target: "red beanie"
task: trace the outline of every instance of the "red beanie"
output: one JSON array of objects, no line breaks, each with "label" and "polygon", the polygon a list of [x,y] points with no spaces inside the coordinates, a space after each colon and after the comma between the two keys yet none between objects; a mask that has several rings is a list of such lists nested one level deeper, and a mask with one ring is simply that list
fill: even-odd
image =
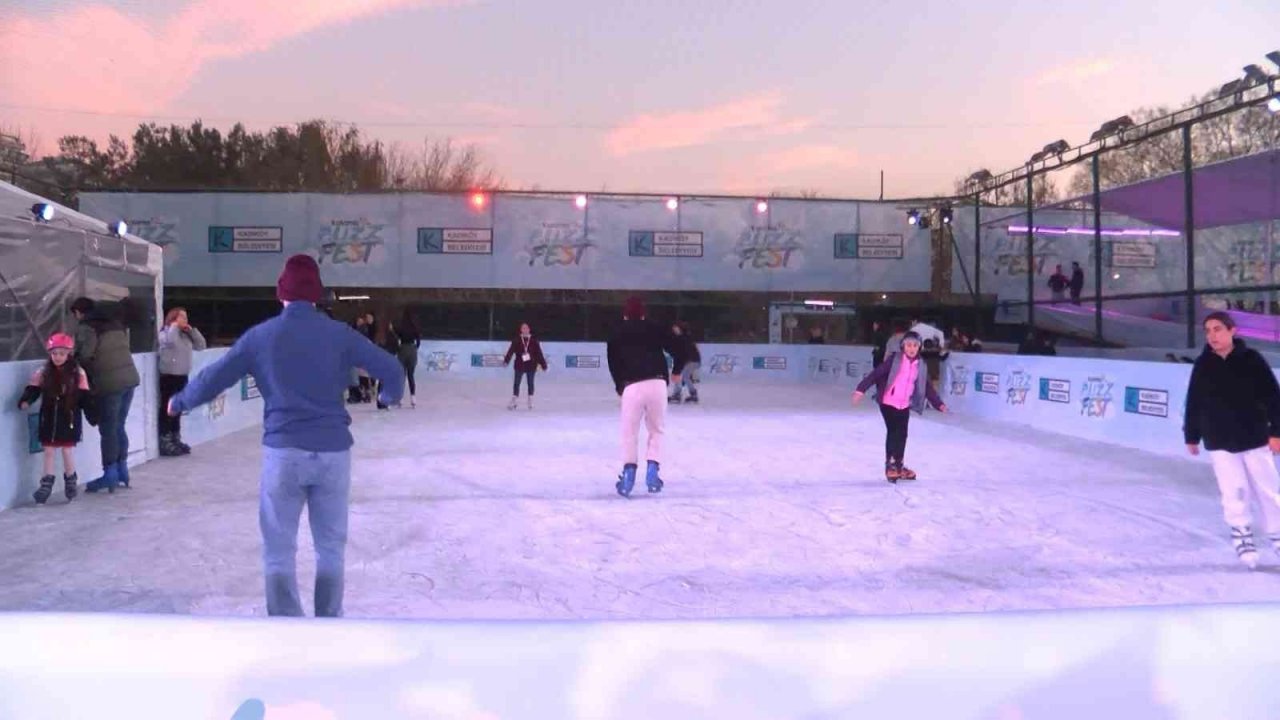
[{"label": "red beanie", "polygon": [[288,259],[277,283],[277,298],[282,301],[300,301],[317,304],[323,296],[323,286],[321,282],[319,268],[316,260],[307,255],[297,254]]},{"label": "red beanie", "polygon": [[646,316],[646,308],[642,299],[637,296],[631,296],[625,302],[623,312],[624,318],[633,319],[640,319]]}]

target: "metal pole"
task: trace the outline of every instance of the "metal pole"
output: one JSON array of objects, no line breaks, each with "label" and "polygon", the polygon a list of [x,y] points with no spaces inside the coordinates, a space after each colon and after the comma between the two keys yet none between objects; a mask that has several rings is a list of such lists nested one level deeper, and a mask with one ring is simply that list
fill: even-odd
[{"label": "metal pole", "polygon": [[1034,204],[1033,191],[1034,173],[1029,172],[1026,179],[1027,227],[1026,250],[1027,296],[1027,321],[1028,329],[1033,329],[1035,325],[1035,311],[1034,294],[1036,278],[1034,270]]},{"label": "metal pole", "polygon": [[974,282],[975,320],[974,337],[980,337],[982,330],[981,274],[982,270],[981,215],[981,193],[974,195],[975,215],[974,231],[975,235],[975,263]]},{"label": "metal pole", "polygon": [[1091,169],[1093,189],[1094,231],[1094,241],[1093,245],[1094,257],[1095,285],[1095,338],[1100,344],[1103,340],[1102,287],[1102,222],[1100,176],[1100,155],[1094,155],[1091,160]]},{"label": "metal pole", "polygon": [[1182,128],[1184,176],[1185,231],[1186,241],[1186,293],[1187,349],[1193,349],[1196,345],[1195,269],[1195,232],[1193,166],[1191,125],[1187,124]]}]

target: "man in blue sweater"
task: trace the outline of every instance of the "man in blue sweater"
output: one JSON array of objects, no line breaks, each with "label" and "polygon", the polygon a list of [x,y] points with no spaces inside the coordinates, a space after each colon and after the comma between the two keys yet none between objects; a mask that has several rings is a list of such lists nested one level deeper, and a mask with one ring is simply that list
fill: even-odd
[{"label": "man in blue sweater", "polygon": [[315,611],[317,617],[341,617],[344,587],[344,556],[347,537],[352,437],[343,398],[353,368],[363,368],[382,383],[382,403],[397,404],[403,392],[404,374],[397,359],[351,328],[324,315],[315,308],[323,293],[318,264],[310,256],[296,255],[288,259],[277,285],[277,296],[284,306],[283,313],[248,330],[222,358],[204,370],[168,404],[172,416],[210,402],[246,375],[254,376],[264,402],[263,464],[260,485],[260,516],[268,615],[303,616],[296,580],[297,531],[303,506],[309,506],[309,517],[317,559]]}]

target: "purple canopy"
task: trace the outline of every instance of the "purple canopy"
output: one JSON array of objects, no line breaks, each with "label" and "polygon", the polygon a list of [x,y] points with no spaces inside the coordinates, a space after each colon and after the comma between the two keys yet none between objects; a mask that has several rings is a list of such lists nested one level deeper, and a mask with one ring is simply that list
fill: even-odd
[{"label": "purple canopy", "polygon": [[[1202,229],[1262,222],[1280,218],[1280,150],[1273,150],[1198,168],[1193,171],[1195,228]],[[1101,192],[1103,210],[1122,214],[1162,228],[1181,229],[1185,224],[1185,195],[1184,174],[1177,173]]]}]

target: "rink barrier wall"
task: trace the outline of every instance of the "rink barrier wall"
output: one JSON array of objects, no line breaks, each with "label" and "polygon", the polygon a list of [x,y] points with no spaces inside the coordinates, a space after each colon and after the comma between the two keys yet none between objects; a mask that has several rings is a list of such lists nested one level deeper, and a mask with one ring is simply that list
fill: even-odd
[{"label": "rink barrier wall", "polygon": [[[21,411],[17,409],[18,400],[30,377],[43,361],[0,363],[0,387],[6,388],[0,415],[0,510],[30,503],[41,473],[41,454],[29,452],[29,432],[27,416],[34,410]],[[251,379],[243,379],[239,385],[221,396],[214,402],[185,416],[183,422],[183,439],[194,446],[262,422],[262,405]],[[130,442],[129,465],[133,466],[158,458],[158,371],[155,353],[133,354],[133,359],[141,377],[126,424]],[[101,475],[100,436],[97,428],[85,423],[81,443],[76,449],[77,470],[82,483]],[[195,353],[193,368],[197,371],[228,352],[226,347]],[[56,466],[59,477],[63,474],[60,457]],[[61,481],[54,492],[61,496]]]},{"label": "rink barrier wall", "polygon": [[1082,717],[1262,720],[1275,717],[1280,695],[1275,675],[1280,656],[1276,643],[1258,640],[1280,635],[1280,607],[1272,604],[1072,611],[798,619],[650,622],[294,621],[109,614],[0,614],[0,715],[9,718],[90,718],[268,720],[291,718],[549,718],[579,720],[824,717],[1077,720]]}]

